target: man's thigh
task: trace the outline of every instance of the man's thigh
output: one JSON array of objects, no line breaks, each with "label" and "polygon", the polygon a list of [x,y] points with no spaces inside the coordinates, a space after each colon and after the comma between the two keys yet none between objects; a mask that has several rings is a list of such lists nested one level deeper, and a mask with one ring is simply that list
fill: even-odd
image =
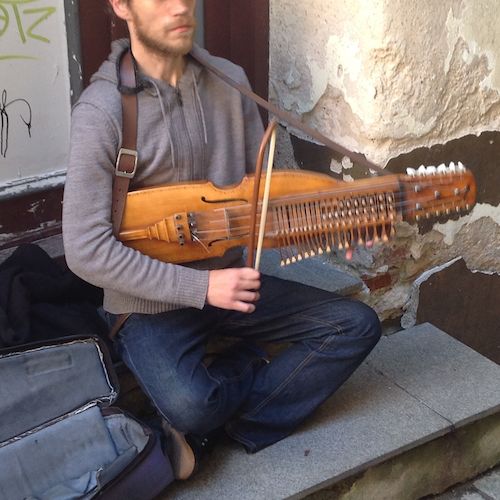
[{"label": "man's thigh", "polygon": [[248,315],[235,312],[227,312],[222,333],[226,335],[266,341],[293,341],[319,337],[328,334],[357,335],[357,331],[363,329],[365,323],[372,323],[377,321],[375,313],[366,305],[358,301],[330,292],[298,283],[263,275],[260,293],[261,297],[257,303],[255,312]]}]

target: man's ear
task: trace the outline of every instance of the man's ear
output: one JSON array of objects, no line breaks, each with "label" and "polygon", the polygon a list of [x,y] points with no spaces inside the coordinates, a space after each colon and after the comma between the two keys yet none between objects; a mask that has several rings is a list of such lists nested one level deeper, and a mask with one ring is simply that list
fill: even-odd
[{"label": "man's ear", "polygon": [[130,11],[127,0],[109,0],[110,5],[114,12],[117,17],[126,21],[130,19],[131,15],[130,16]]}]

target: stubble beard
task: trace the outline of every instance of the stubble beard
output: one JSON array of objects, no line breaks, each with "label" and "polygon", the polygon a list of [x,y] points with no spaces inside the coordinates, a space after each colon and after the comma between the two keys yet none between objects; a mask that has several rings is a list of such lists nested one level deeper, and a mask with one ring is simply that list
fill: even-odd
[{"label": "stubble beard", "polygon": [[[178,56],[183,56],[189,53],[193,47],[194,37],[194,26],[190,33],[180,34],[175,42],[169,42],[167,39],[168,35],[168,31],[166,30],[164,39],[159,39],[149,34],[147,30],[137,17],[136,17],[134,21],[135,34],[139,42],[145,47],[157,55],[165,57]],[[190,20],[189,24],[195,24],[195,20]]]}]

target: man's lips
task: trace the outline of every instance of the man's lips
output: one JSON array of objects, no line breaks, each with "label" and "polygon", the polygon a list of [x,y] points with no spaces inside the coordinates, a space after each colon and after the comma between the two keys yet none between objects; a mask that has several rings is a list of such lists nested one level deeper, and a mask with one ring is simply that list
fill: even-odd
[{"label": "man's lips", "polygon": [[185,24],[183,25],[177,26],[170,29],[170,31],[180,33],[190,31],[194,29],[194,25],[192,24]]}]

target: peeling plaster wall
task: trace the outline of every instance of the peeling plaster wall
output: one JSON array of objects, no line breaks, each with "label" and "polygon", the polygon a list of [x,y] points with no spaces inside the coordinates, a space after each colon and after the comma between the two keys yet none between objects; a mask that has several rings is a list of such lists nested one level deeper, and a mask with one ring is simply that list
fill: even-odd
[{"label": "peeling plaster wall", "polygon": [[307,2],[296,2],[292,0],[271,0],[271,25],[270,78],[271,96],[283,107],[303,115],[308,122],[349,147],[365,154],[372,160],[385,165],[389,158],[423,145],[428,146],[468,134],[497,129],[500,125],[500,28],[497,14],[498,0],[426,0],[416,3],[409,0],[348,0],[314,0]]},{"label": "peeling plaster wall", "polygon": [[[407,304],[413,282],[425,271],[461,256],[471,270],[500,274],[500,133],[494,132],[500,128],[500,22],[498,16],[498,0],[424,0],[416,3],[409,0],[311,0],[305,3],[286,0],[271,0],[270,97],[280,106],[302,116],[303,120],[348,148],[364,154],[370,159],[394,172],[404,172],[406,167],[461,160],[474,172],[478,185],[478,203],[471,214],[448,222],[441,221],[426,227],[400,225],[397,238],[388,245],[369,251],[358,250],[352,263],[343,262],[344,268],[363,277],[368,286],[364,299],[372,304],[384,318],[398,315]],[[333,154],[329,168],[332,174],[348,179],[353,172]],[[277,160],[283,159],[283,165],[293,163],[289,142],[283,138],[278,145],[283,148]],[[288,129],[292,135],[307,140],[300,132]]]}]

